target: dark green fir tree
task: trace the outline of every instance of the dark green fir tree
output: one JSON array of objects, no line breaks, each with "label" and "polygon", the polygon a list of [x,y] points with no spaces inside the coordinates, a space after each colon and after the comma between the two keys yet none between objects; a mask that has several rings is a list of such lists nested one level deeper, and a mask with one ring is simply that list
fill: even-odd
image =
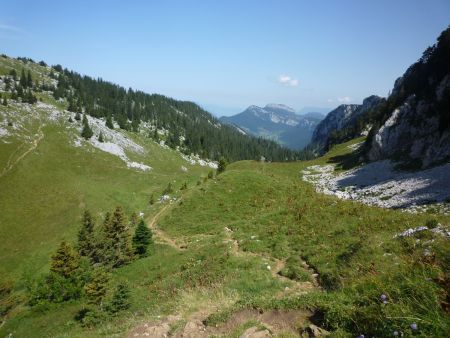
[{"label": "dark green fir tree", "polygon": [[94,225],[95,227],[94,221],[89,211],[87,209],[83,215],[82,224],[80,229],[78,233],[78,241],[77,246],[78,252],[80,256],[87,257],[91,257],[95,249]]},{"label": "dark green fir tree", "polygon": [[147,227],[143,219],[141,219],[136,228],[135,233],[132,240],[133,246],[135,253],[141,257],[145,257],[147,255],[149,246],[152,242],[152,234],[151,230]]},{"label": "dark green fir tree", "polygon": [[55,273],[61,276],[66,278],[73,277],[77,270],[79,266],[79,257],[77,253],[69,243],[62,241],[55,254],[52,255],[50,271]]},{"label": "dark green fir tree", "polygon": [[93,136],[93,132],[89,125],[88,120],[86,116],[87,115],[83,115],[83,128],[81,134],[82,137],[86,139],[86,140],[91,138]]},{"label": "dark green fir tree", "polygon": [[126,284],[122,283],[121,283],[119,284],[118,284],[113,294],[111,301],[108,303],[107,310],[109,313],[114,314],[121,311],[125,310],[129,308],[131,304],[130,301],[130,292],[129,288]]}]

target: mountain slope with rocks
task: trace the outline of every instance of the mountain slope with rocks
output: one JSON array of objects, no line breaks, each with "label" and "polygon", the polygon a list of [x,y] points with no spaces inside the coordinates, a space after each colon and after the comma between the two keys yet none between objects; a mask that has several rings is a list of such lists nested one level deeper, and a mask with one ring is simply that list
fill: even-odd
[{"label": "mountain slope with rocks", "polygon": [[426,168],[430,166],[450,160],[450,27],[441,33],[436,44],[426,50],[420,60],[411,66],[402,77],[396,80],[394,88],[386,104],[380,107],[377,115],[376,126],[372,129],[366,144],[367,158],[372,161],[390,158],[395,158],[412,164],[416,167]]},{"label": "mountain slope with rocks", "polygon": [[392,91],[388,98],[384,99],[374,96],[365,99],[361,106],[349,105],[343,105],[331,112],[327,116],[317,127],[313,134],[312,141],[321,152],[330,149],[332,145],[338,144],[352,139],[361,135],[369,135],[361,154],[366,160],[373,161],[385,159],[391,159],[402,162],[412,168],[424,168],[447,162],[450,158],[450,62],[450,27],[438,37],[436,44],[426,49],[422,56],[417,62],[410,66],[403,76],[396,80]]},{"label": "mountain slope with rocks", "polygon": [[375,94],[364,99],[362,105],[354,104],[344,104],[331,111],[317,126],[312,135],[311,142],[318,150],[322,152],[329,149],[330,145],[336,143],[332,141],[340,131],[354,127],[358,124],[358,120],[377,106],[383,99]]}]

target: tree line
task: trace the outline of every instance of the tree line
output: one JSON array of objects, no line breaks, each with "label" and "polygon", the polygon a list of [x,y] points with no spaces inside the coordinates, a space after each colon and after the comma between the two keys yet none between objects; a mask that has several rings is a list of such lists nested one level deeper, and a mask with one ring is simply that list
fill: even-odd
[{"label": "tree line", "polygon": [[[168,135],[165,141],[169,147],[176,148],[187,154],[195,153],[204,158],[218,160],[222,157],[230,161],[249,159],[258,159],[262,156],[271,161],[287,161],[310,158],[311,153],[290,150],[272,141],[242,134],[233,127],[222,124],[217,119],[193,102],[175,100],[158,94],[149,94],[131,89],[126,89],[112,83],[79,74],[56,65],[54,76],[58,78],[58,86],[54,89],[53,94],[56,99],[65,98],[69,101],[69,110],[76,112],[83,111],[89,115],[98,118],[102,117],[109,121],[115,120],[121,129],[137,132],[141,121],[149,122],[158,129],[164,129],[168,131]],[[158,141],[159,135],[155,132],[148,135]]]},{"label": "tree line", "polygon": [[[168,131],[168,135],[164,138],[165,144],[188,155],[192,153],[217,161],[223,157],[229,162],[247,159],[254,159],[258,160],[262,157],[269,161],[288,161],[309,159],[313,157],[311,150],[296,151],[286,148],[271,140],[241,134],[236,128],[222,123],[216,118],[196,104],[188,101],[179,101],[159,94],[149,94],[129,88],[128,90],[118,85],[99,79],[84,76],[64,68],[60,65],[53,65],[48,76],[58,81],[56,87],[50,85],[44,81],[40,83],[33,78],[30,70],[26,71],[22,68],[20,76],[14,68],[10,74],[12,78],[6,78],[7,91],[11,91],[11,98],[32,104],[38,101],[33,92],[44,91],[51,91],[55,99],[66,99],[68,103],[68,110],[79,114],[84,113],[97,118],[104,117],[109,127],[113,129],[113,121],[117,122],[120,128],[129,131],[138,132],[141,121],[147,122],[157,128],[152,132],[148,136],[159,142],[160,138],[156,129],[162,129]],[[16,58],[25,63],[36,63],[30,58]],[[87,138],[91,137],[88,128],[84,127],[87,131],[83,136]],[[38,65],[47,66],[46,62],[40,61]]]}]

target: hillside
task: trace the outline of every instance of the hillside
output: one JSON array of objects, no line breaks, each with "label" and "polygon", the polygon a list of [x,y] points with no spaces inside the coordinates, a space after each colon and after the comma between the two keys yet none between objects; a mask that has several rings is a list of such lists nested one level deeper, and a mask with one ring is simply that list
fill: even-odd
[{"label": "hillside", "polygon": [[[0,336],[11,337],[308,337],[327,335],[334,337],[389,336],[446,337],[450,331],[450,170],[444,156],[426,170],[402,171],[387,159],[360,166],[364,154],[383,129],[374,124],[370,135],[333,145],[347,130],[327,141],[327,153],[308,161],[284,161],[307,156],[302,152],[291,151],[269,141],[242,134],[238,129],[222,124],[194,104],[131,90],[65,70],[59,66],[0,56],[0,238]],[[392,104],[396,91],[386,101],[374,97],[365,103],[381,100],[376,109],[351,108],[346,120],[356,129],[366,125],[368,116],[379,118],[379,107]],[[259,114],[276,124],[295,124],[293,112],[285,107],[270,105]],[[436,97],[436,83],[446,99],[446,79],[437,78],[429,92],[421,85],[417,95]],[[433,121],[439,116],[444,137],[447,126],[444,111],[433,109],[427,113]],[[435,61],[424,67],[426,74],[437,66],[436,77],[445,63]],[[384,129],[394,126],[392,116],[385,116]],[[440,44],[428,55],[443,55]],[[222,157],[232,160],[248,158],[227,164]],[[446,143],[434,149],[449,149]],[[405,76],[405,93],[410,84]]]},{"label": "hillside", "polygon": [[[51,248],[63,238],[71,238],[77,230],[72,226],[78,222],[80,211],[88,206],[96,214],[115,204],[123,205],[128,212],[149,212],[148,200],[153,192],[157,197],[169,182],[180,185],[185,181],[192,184],[216,167],[215,163],[202,160],[193,156],[187,156],[153,140],[147,136],[153,128],[148,124],[142,124],[139,133],[135,133],[106,127],[104,119],[89,117],[89,123],[95,135],[87,141],[80,136],[82,122],[76,120],[76,114],[63,109],[66,103],[62,100],[56,101],[46,91],[36,94],[41,101],[31,104],[8,100],[7,106],[0,105],[0,180],[1,184],[0,199],[2,210],[0,217],[1,235],[4,240],[0,250],[1,274],[19,276],[25,268],[30,273],[44,269]],[[48,75],[52,70],[32,64],[27,64],[38,81],[53,81]],[[11,67],[20,67],[23,63],[10,59],[3,61],[1,71],[9,73]],[[163,143],[166,133],[165,129],[156,129]],[[97,141],[101,131],[105,142]]]},{"label": "hillside", "polygon": [[373,96],[366,99],[361,107],[342,105],[328,115],[317,127],[312,138],[313,142],[319,150],[327,150],[333,145],[341,143],[362,135],[368,135],[361,157],[369,161],[392,159],[398,161],[411,168],[426,168],[447,162],[450,158],[450,114],[450,70],[448,60],[450,56],[450,28],[446,28],[439,36],[436,43],[425,50],[419,60],[410,66],[404,74],[396,80],[393,88],[388,98],[373,100]]},{"label": "hillside", "polygon": [[[362,105],[354,104],[344,104],[331,111],[316,127],[312,135],[311,140],[312,145],[317,149],[322,152],[329,149],[331,145],[336,144],[336,140],[343,131],[356,129],[361,130],[359,119],[366,114],[379,105],[383,100],[380,96],[373,95],[364,99]],[[360,135],[352,135],[354,137]]]},{"label": "hillside", "polygon": [[[337,147],[324,157],[313,161],[286,164],[245,161],[230,165],[223,174],[198,186],[192,186],[177,196],[182,197],[180,201],[158,203],[144,210],[146,219],[154,233],[155,243],[150,256],[118,269],[113,273],[112,283],[127,281],[131,287],[131,308],[115,317],[86,328],[73,319],[84,305],[82,300],[30,308],[25,305],[10,312],[0,330],[2,335],[31,336],[39,329],[40,335],[53,336],[67,335],[72,337],[121,335],[136,336],[190,335],[196,337],[214,335],[237,336],[248,331],[269,335],[298,336],[300,331],[319,330],[316,325],[341,336],[369,335],[388,336],[395,331],[412,334],[411,325],[416,322],[421,336],[444,336],[450,328],[450,322],[446,314],[448,301],[445,284],[448,279],[448,237],[428,230],[408,231],[422,226],[448,228],[450,220],[449,215],[413,214],[367,206],[316,193],[311,185],[298,179],[299,172],[313,165],[332,164],[351,155],[352,143]],[[108,210],[108,203],[123,203],[130,195],[121,190],[120,201],[103,201],[92,196],[86,202],[93,206],[102,201],[98,210]],[[142,207],[146,203],[143,192],[130,184],[127,189],[139,197],[131,206]],[[40,244],[53,252],[57,240]],[[71,223],[65,238],[72,240],[75,223]],[[15,290],[21,291],[22,278],[17,277]],[[17,243],[22,240],[9,237],[9,243]],[[120,177],[131,170],[123,168]],[[24,194],[25,201],[35,197]],[[75,214],[83,210],[76,208]]]},{"label": "hillside", "polygon": [[[31,94],[27,88],[31,88],[38,92],[42,91],[52,95],[54,99],[65,103],[68,111],[84,113],[93,117],[108,119],[115,122],[122,130],[138,132],[142,122],[167,132],[165,142],[170,148],[179,150],[187,155],[196,154],[203,158],[218,160],[223,157],[229,161],[264,157],[272,160],[283,161],[300,158],[301,154],[282,147],[274,142],[241,134],[233,128],[222,124],[210,114],[191,102],[179,101],[157,94],[150,95],[140,91],[129,90],[101,79],[94,79],[63,68],[59,65],[48,67],[42,60],[38,65],[31,59],[21,58],[22,64],[10,65],[13,60],[4,55],[1,59],[4,76],[1,84],[4,88],[8,87],[6,91],[20,97],[24,95],[26,101]],[[39,75],[35,78],[31,77],[29,85],[27,71],[33,67],[38,74],[45,72],[48,78],[45,82],[39,82]],[[155,134],[149,134],[154,140],[159,142],[159,136]],[[27,79],[18,81],[19,75],[25,75],[20,77]],[[22,70],[26,73],[21,74]]]},{"label": "hillside", "polygon": [[281,144],[291,149],[303,149],[309,142],[314,129],[321,119],[322,114],[316,113],[311,113],[303,115],[299,115],[291,108],[287,106],[278,104],[269,104],[262,108],[257,106],[250,106],[244,111],[236,115],[227,117],[221,117],[220,121],[236,126],[248,134],[258,136],[276,141]]},{"label": "hillside", "polygon": [[428,48],[423,54],[419,61],[412,65],[401,78],[397,79],[391,94],[385,105],[380,106],[375,113],[374,124],[366,144],[367,156],[371,161],[395,157],[406,162],[414,162],[414,166],[424,168],[450,160],[450,65],[448,61],[450,57],[450,27],[438,37],[436,44]]}]

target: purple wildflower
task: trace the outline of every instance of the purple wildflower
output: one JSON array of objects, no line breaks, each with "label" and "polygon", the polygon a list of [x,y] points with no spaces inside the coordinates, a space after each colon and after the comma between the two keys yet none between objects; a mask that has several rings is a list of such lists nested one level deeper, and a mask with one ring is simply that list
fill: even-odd
[{"label": "purple wildflower", "polygon": [[410,326],[412,330],[417,330],[418,328],[418,327],[416,323],[412,323]]},{"label": "purple wildflower", "polygon": [[384,300],[383,303],[384,304],[386,305],[388,302],[387,300]]},{"label": "purple wildflower", "polygon": [[381,301],[386,301],[387,300],[387,296],[384,294],[383,293],[380,297]]}]

